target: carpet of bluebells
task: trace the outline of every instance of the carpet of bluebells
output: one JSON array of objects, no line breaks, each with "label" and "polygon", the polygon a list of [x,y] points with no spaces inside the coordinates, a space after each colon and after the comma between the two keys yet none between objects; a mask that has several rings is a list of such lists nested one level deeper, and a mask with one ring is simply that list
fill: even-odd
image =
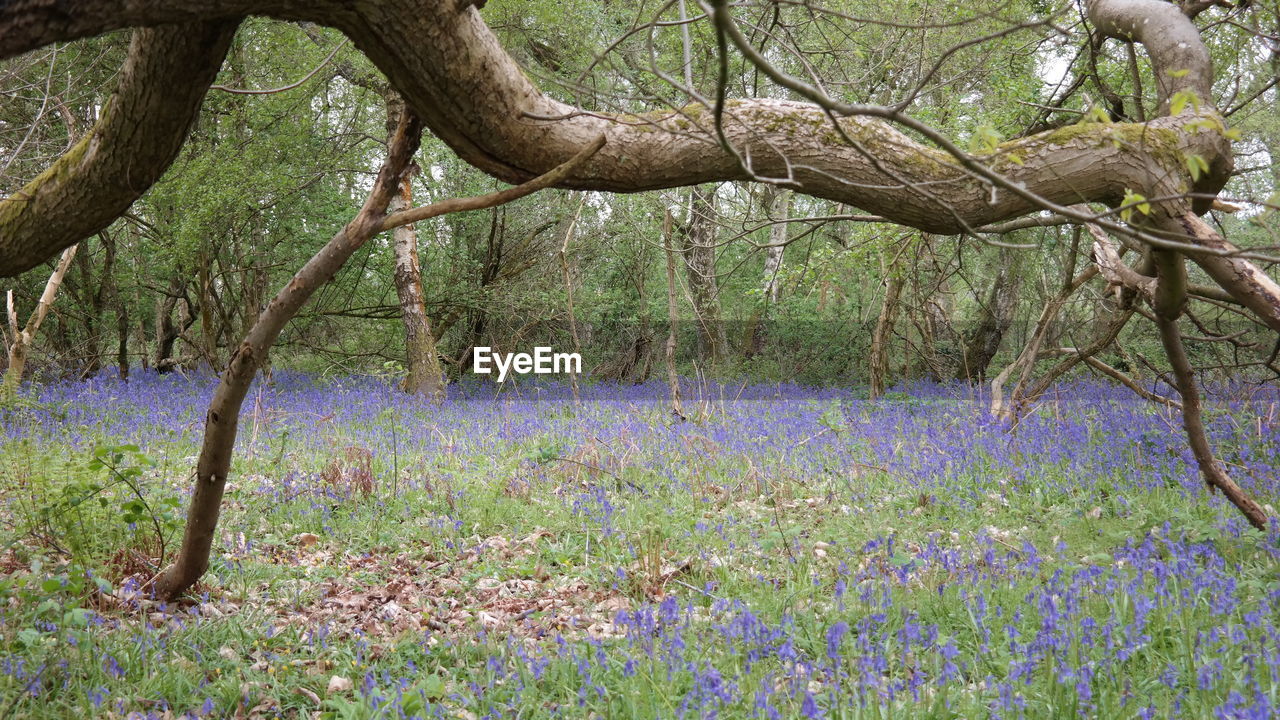
[{"label": "carpet of bluebells", "polygon": [[[850,388],[688,383],[683,390],[686,421],[671,415],[664,385],[585,385],[576,403],[566,385],[455,385],[443,405],[405,396],[377,378],[319,378],[281,373],[249,394],[213,566],[187,602],[165,605],[146,596],[145,583],[178,539],[211,378],[145,375],[36,386],[0,415],[0,717],[910,718],[1270,718],[1280,714],[1280,534],[1255,531],[1199,479],[1177,416],[1118,387],[1066,383],[1045,397],[1012,429],[989,417],[980,391],[968,386],[911,385],[874,402]],[[1234,479],[1262,503],[1280,506],[1280,390],[1242,385],[1216,389],[1206,407],[1209,433]]]}]

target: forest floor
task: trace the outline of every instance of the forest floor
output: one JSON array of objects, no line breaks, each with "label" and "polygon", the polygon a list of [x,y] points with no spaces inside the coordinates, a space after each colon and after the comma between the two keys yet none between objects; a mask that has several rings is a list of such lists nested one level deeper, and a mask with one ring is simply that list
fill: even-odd
[{"label": "forest floor", "polygon": [[[376,379],[278,375],[247,401],[212,567],[187,601],[168,605],[148,599],[144,586],[178,544],[211,379],[171,376],[52,384],[30,390],[0,420],[0,719],[16,717],[871,718],[906,717],[1275,717],[1280,704],[1280,534],[1255,532],[1196,476],[1177,417],[1120,389],[1090,384],[1061,385],[1012,431],[991,419],[971,387],[918,386],[871,403],[846,390],[777,385],[686,385],[684,423],[673,420],[662,384],[585,386],[580,405],[560,386],[455,387],[443,406],[403,396]],[[1212,437],[1235,479],[1263,503],[1280,504],[1280,391],[1242,386],[1220,392],[1208,413]]]}]

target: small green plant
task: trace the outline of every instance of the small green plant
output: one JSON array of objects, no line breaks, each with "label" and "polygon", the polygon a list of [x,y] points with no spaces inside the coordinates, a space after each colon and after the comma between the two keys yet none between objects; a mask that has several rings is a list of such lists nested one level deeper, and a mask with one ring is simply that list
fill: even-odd
[{"label": "small green plant", "polygon": [[1152,209],[1150,204],[1144,196],[1130,189],[1126,189],[1120,212],[1121,218],[1126,222],[1130,222],[1135,209],[1144,215],[1150,215]]}]

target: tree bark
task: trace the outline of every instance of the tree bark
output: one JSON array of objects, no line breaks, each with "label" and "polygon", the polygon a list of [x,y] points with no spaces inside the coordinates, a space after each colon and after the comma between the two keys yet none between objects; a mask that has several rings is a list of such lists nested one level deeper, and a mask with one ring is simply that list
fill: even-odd
[{"label": "tree bark", "polygon": [[0,396],[9,397],[20,384],[25,368],[30,348],[36,334],[48,313],[74,257],[78,246],[72,246],[64,251],[58,263],[49,278],[42,293],[25,326],[20,327],[11,289],[7,295],[7,307],[10,332],[10,345],[7,349],[7,365],[3,380],[0,384]]},{"label": "tree bark", "polygon": [[[393,244],[395,260],[394,278],[406,340],[406,375],[401,386],[406,393],[421,395],[438,402],[444,399],[444,376],[429,318],[426,311],[418,251],[418,235],[414,224],[408,223],[393,230]],[[413,164],[401,179],[398,193],[393,197],[389,210],[392,214],[412,207],[412,176],[418,170]],[[388,135],[391,138],[404,110],[404,101],[391,91],[386,94]]]},{"label": "tree bark", "polygon": [[[1024,402],[1024,388],[1029,380],[1051,326],[1072,294],[1099,273],[1097,265],[1092,265],[1074,277],[1069,277],[1074,268],[1068,267],[1068,275],[1059,292],[1046,303],[1038,319],[1032,334],[1015,360],[1003,369],[991,382],[990,413],[1007,422],[1014,422],[1018,417]],[[1005,385],[1016,374],[1017,380],[1007,400],[1004,393]]]},{"label": "tree bark", "polygon": [[[582,194],[572,217],[568,220],[562,235],[562,241],[559,248],[558,255],[562,272],[562,278],[566,295],[566,309],[569,325],[572,344],[572,352],[581,355],[581,346],[574,303],[574,290],[570,265],[568,258],[568,251],[573,237],[577,222],[586,201],[586,195]],[[575,406],[580,404],[579,384],[576,371],[570,371],[570,384]]]},{"label": "tree bark", "polygon": [[698,338],[698,357],[714,365],[727,358],[727,338],[720,310],[719,292],[715,260],[716,252],[717,216],[714,189],[706,190],[694,186],[689,193],[689,217],[682,236],[684,242],[681,250],[686,270],[686,275]]},{"label": "tree bark", "polygon": [[1173,372],[1182,400],[1182,413],[1185,430],[1196,461],[1208,487],[1219,490],[1232,502],[1256,529],[1267,531],[1269,520],[1266,511],[1251,498],[1230,478],[1214,456],[1203,425],[1199,391],[1177,327],[1177,319],[1185,308],[1187,279],[1184,261],[1177,253],[1157,250],[1153,253],[1157,274],[1157,283],[1153,305],[1163,346],[1172,366]]},{"label": "tree bark", "polygon": [[769,218],[774,222],[770,227],[769,242],[765,250],[765,259],[763,275],[762,296],[766,306],[776,304],[780,298],[780,290],[779,275],[781,271],[788,233],[787,221],[789,213],[791,191],[772,185],[766,185],[765,204]]},{"label": "tree bark", "polygon": [[674,221],[670,208],[666,207],[664,214],[662,232],[664,252],[666,263],[668,333],[664,348],[664,354],[669,392],[673,415],[680,420],[685,419],[682,408],[681,395],[675,357],[677,346],[677,332],[679,316],[676,280],[674,240]]},{"label": "tree bark", "polygon": [[157,596],[174,599],[196,582],[206,570],[231,461],[242,402],[259,367],[281,330],[317,288],[332,278],[350,256],[379,230],[400,178],[418,145],[420,129],[416,118],[406,114],[388,150],[388,155],[360,212],[315,255],[311,258],[277,294],[233,354],[216,390],[207,413],[203,444],[197,463],[196,482],[189,508],[182,546],[174,563],[156,578],[154,588]]},{"label": "tree bark", "polygon": [[895,262],[884,264],[885,297],[872,336],[869,354],[869,397],[874,400],[882,397],[886,390],[889,367],[889,345],[896,319],[903,282]]},{"label": "tree bark", "polygon": [[[331,24],[349,35],[425,119],[427,126],[467,161],[500,178],[518,182],[560,163],[602,133],[609,147],[563,183],[566,187],[627,192],[730,179],[788,177],[797,191],[854,205],[896,223],[948,235],[1049,207],[1079,202],[1120,203],[1128,189],[1153,197],[1177,196],[1188,188],[1203,195],[1192,204],[1202,212],[1229,175],[1232,162],[1228,140],[1211,105],[1212,66],[1194,24],[1172,4],[1158,0],[1089,0],[1087,16],[1104,35],[1142,42],[1152,60],[1164,109],[1177,92],[1192,93],[1200,100],[1176,116],[1139,123],[1094,123],[1038,134],[1004,143],[991,156],[974,157],[894,108],[843,104],[779,72],[752,48],[729,17],[728,6],[717,5],[712,17],[738,49],[775,81],[823,107],[793,101],[756,99],[729,102],[717,126],[708,108],[697,105],[639,115],[584,112],[542,94],[504,50],[470,3],[374,0],[356,5],[329,0],[303,4],[287,0],[229,0],[178,3],[174,0],[16,0],[0,7],[0,57],[116,28],[170,22],[223,21],[251,13]],[[40,227],[40,233],[0,231],[0,274],[12,274],[83,238],[88,223],[66,224],[65,206],[45,202],[22,227]],[[1273,327],[1280,329],[1280,291],[1245,259],[1203,256],[1194,258]],[[165,108],[149,115],[165,122],[155,129],[131,112],[124,123],[159,147],[179,145],[187,124],[170,122],[183,113]],[[187,59],[183,65],[201,69],[164,87],[167,95],[181,95],[201,84],[212,63]],[[128,186],[135,189],[163,171],[171,157],[132,165]],[[1205,159],[1211,169],[1193,182],[1181,159],[1192,154]],[[95,176],[68,184],[98,194],[112,182]],[[918,143],[889,125],[891,121],[923,134],[945,151]],[[157,52],[159,58],[186,57],[182,52]]]},{"label": "tree bark", "polygon": [[[860,207],[894,222],[948,235],[1057,204],[1091,201],[1118,204],[1130,188],[1151,197],[1175,196],[1188,186],[1199,192],[1215,192],[1228,177],[1231,161],[1229,144],[1220,132],[1202,130],[1219,119],[1208,105],[1211,69],[1194,25],[1173,6],[1158,0],[1090,0],[1088,17],[1106,34],[1131,37],[1146,45],[1166,96],[1184,90],[1197,93],[1202,107],[1142,124],[1094,123],[1018,139],[1002,145],[992,156],[972,157],[892,108],[843,105],[799,85],[791,89],[826,106],[774,99],[735,100],[727,105],[718,130],[709,108],[698,105],[638,115],[584,112],[542,94],[502,48],[475,8],[448,0],[418,3],[378,0],[362,3],[229,0],[178,3],[174,0],[122,0],[88,3],[84,0],[22,0],[0,8],[0,56],[132,24],[220,19],[251,13],[331,24],[349,35],[423,116],[429,128],[467,161],[503,179],[519,182],[557,164],[603,133],[609,140],[607,149],[563,183],[578,189],[634,191],[730,179],[789,177],[798,191]],[[1180,159],[1190,153],[1206,159],[1211,169],[1192,184]],[[925,134],[946,152],[918,143],[892,127],[887,120]],[[75,239],[57,233],[45,239],[45,256]],[[789,87],[796,83],[768,66],[761,69]],[[16,267],[0,246],[0,273]],[[728,8],[718,8],[716,22],[728,21]]]},{"label": "tree bark", "polygon": [[213,372],[221,372],[223,365],[218,354],[218,342],[222,328],[215,318],[215,307],[216,301],[211,274],[213,258],[203,251],[198,259],[197,277],[200,327],[200,350],[205,362]]},{"label": "tree bark", "polygon": [[175,363],[173,356],[174,346],[184,328],[180,328],[174,323],[173,314],[185,290],[186,282],[179,272],[172,277],[162,298],[157,299],[155,325],[156,348],[153,364],[159,374],[171,372]]},{"label": "tree bark", "polygon": [[120,379],[127,381],[130,373],[130,364],[128,348],[130,329],[130,322],[127,305],[117,291],[113,296],[114,311],[116,316],[117,334],[116,363]]},{"label": "tree bark", "polygon": [[96,126],[48,169],[11,197],[0,199],[0,275],[13,275],[38,265],[54,253],[106,228],[157,180],[177,156],[234,35],[238,22],[211,22],[144,28],[134,32],[116,91],[104,105]]},{"label": "tree bark", "polygon": [[1005,335],[1013,321],[1019,295],[1021,262],[1025,252],[1002,247],[997,260],[998,266],[993,284],[980,309],[978,324],[969,335],[963,351],[961,371],[967,380],[981,382],[985,379],[990,364],[998,352]]}]

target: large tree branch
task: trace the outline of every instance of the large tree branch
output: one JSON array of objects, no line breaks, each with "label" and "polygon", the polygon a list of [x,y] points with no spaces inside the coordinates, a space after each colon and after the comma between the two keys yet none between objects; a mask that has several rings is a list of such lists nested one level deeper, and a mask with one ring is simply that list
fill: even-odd
[{"label": "large tree branch", "polygon": [[[641,115],[594,115],[543,95],[509,56],[475,10],[447,0],[417,3],[389,0],[364,3],[212,2],[179,4],[163,0],[94,3],[92,9],[70,0],[60,4],[99,18],[99,30],[124,22],[255,12],[328,23],[342,29],[383,70],[433,131],[465,160],[507,181],[522,182],[566,161],[594,139],[604,134],[608,146],[561,185],[569,187],[629,192],[729,179],[782,178],[801,192],[854,205],[896,222],[937,233],[954,233],[1038,210],[1045,202],[1063,204],[1091,201],[1118,204],[1127,189],[1139,190],[1149,197],[1176,195],[1187,190],[1183,154],[1197,154],[1213,163],[1215,179],[1230,157],[1220,133],[1187,129],[1195,115],[1161,119],[1149,124],[1092,124],[1075,126],[1014,141],[983,157],[959,157],[912,140],[883,119],[863,115],[833,120],[831,110],[806,103],[766,99],[728,100],[718,132],[710,109],[700,105]],[[0,28],[23,27],[22,10],[30,15],[51,6],[36,0],[10,3],[0,14]],[[82,17],[58,35],[45,25],[37,36],[47,41],[93,31]],[[23,48],[4,34],[0,52]],[[1129,0],[1140,5],[1164,6],[1155,0]],[[1190,23],[1177,11],[1167,21]],[[104,6],[119,11],[118,16],[100,13]],[[0,255],[0,269],[14,264]],[[903,118],[882,108],[882,115]]]},{"label": "large tree branch", "polygon": [[[1210,277],[1236,301],[1250,310],[1270,328],[1280,331],[1280,285],[1251,262],[1231,255],[1216,254],[1192,257]],[[1156,219],[1157,223],[1170,234],[1185,238],[1193,244],[1219,252],[1234,252],[1238,249],[1227,241],[1202,219],[1189,211],[1174,217],[1161,217]]]},{"label": "large tree branch", "polygon": [[[1208,97],[1213,70],[1193,24],[1174,6],[1160,0],[1090,0],[1089,17],[1104,34],[1135,39],[1147,46],[1165,99],[1185,90],[1201,99],[1201,113],[1189,102],[1184,113],[1143,124],[1082,124],[1016,140],[982,156],[967,156],[934,132],[932,147],[908,138],[883,117],[921,131],[919,124],[887,108],[844,106],[816,96],[817,104],[765,99],[728,100],[717,129],[712,109],[699,105],[641,115],[596,114],[560,102],[542,93],[504,50],[471,3],[454,0],[369,0],[363,3],[230,0],[121,0],[89,3],[84,0],[13,0],[0,8],[0,55],[126,25],[255,13],[320,22],[342,29],[387,75],[432,131],[468,162],[506,181],[522,182],[562,164],[602,135],[608,145],[559,184],[566,187],[631,192],[729,179],[780,178],[802,192],[856,206],[895,222],[937,233],[958,233],[1048,207],[1081,222],[1065,205],[1087,201],[1119,205],[1128,189],[1152,197],[1177,197],[1191,189],[1212,196],[1228,174],[1232,157]],[[1280,327],[1280,293],[1251,262],[1206,256],[1232,252],[1221,239],[1176,228],[1205,251],[1195,256],[1220,283],[1274,327]],[[60,233],[48,233],[43,258],[79,239],[84,221]],[[1184,167],[1189,154],[1205,159],[1211,168],[1193,184]],[[8,254],[0,242],[0,273],[24,266],[28,259]],[[1183,222],[1182,202],[1156,209]],[[1110,231],[1123,229],[1112,221],[1099,221]],[[141,186],[134,174],[129,187]],[[1238,294],[1251,288],[1252,299]]]},{"label": "large tree branch", "polygon": [[1192,93],[1201,103],[1211,103],[1213,78],[1212,61],[1196,27],[1177,5],[1161,0],[1086,0],[1089,21],[1105,36],[1141,43],[1151,59],[1159,95],[1160,114],[1168,114],[1171,97],[1181,91]]},{"label": "large tree branch", "polygon": [[104,106],[95,127],[43,173],[13,195],[0,200],[0,275],[13,275],[37,265],[55,253],[99,231],[116,219],[162,175],[179,153],[209,85],[216,76],[235,30],[236,22],[173,25],[135,31],[116,91]]},{"label": "large tree branch", "polygon": [[1267,531],[1270,520],[1267,512],[1230,478],[1214,456],[1203,423],[1199,390],[1177,326],[1177,319],[1183,312],[1186,300],[1187,277],[1183,259],[1173,252],[1155,250],[1153,254],[1158,280],[1152,303],[1161,337],[1182,401],[1182,414],[1185,428],[1193,454],[1209,490],[1219,489],[1241,512],[1256,529]]}]

